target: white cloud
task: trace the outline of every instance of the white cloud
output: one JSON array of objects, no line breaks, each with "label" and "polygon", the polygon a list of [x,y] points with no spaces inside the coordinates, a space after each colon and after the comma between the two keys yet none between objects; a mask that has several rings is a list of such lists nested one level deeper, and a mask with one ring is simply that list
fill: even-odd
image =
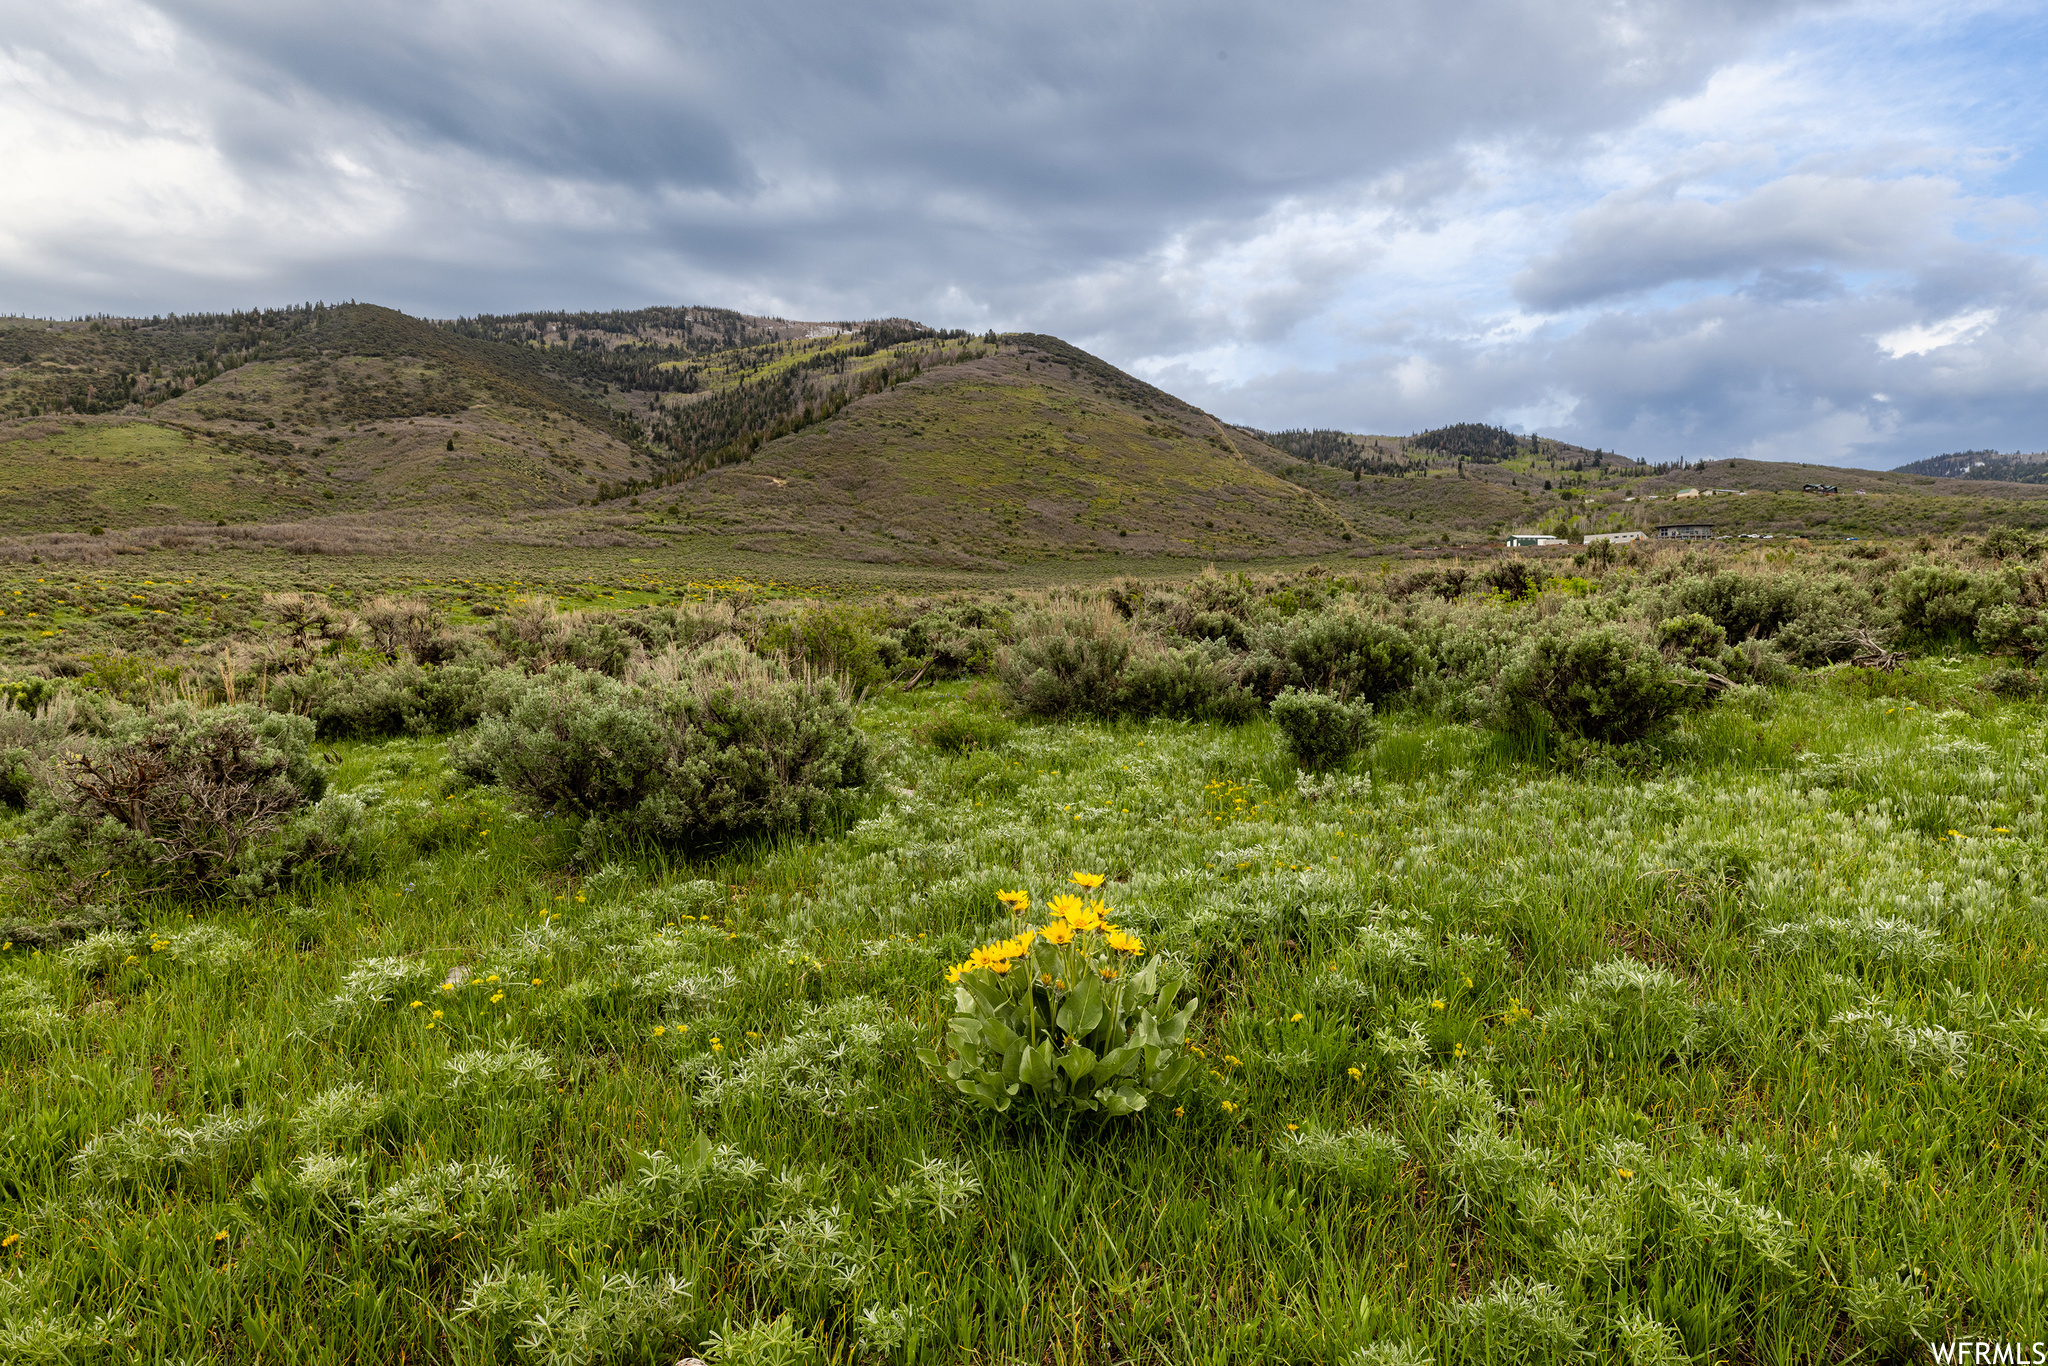
[{"label": "white cloud", "polygon": [[1976,337],[1997,321],[1998,309],[1981,307],[1935,323],[1910,325],[1878,334],[1876,344],[1894,359],[1917,356]]}]

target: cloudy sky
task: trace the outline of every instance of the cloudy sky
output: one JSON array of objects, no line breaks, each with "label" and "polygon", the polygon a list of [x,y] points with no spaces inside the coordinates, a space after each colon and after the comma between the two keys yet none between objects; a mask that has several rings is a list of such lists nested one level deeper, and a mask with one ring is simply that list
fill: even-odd
[{"label": "cloudy sky", "polygon": [[426,315],[693,302],[815,320],[904,314],[949,327],[1045,330],[1067,337],[1237,422],[1401,433],[1456,420],[1493,420],[1655,459],[1747,456],[1883,467],[1947,450],[2048,448],[2048,7],[2036,3],[1804,3],[1799,0],[1294,0],[1290,3],[912,0],[655,3],[651,0],[356,0],[318,5],[272,0],[0,0],[0,313],[127,315],[358,297]]}]

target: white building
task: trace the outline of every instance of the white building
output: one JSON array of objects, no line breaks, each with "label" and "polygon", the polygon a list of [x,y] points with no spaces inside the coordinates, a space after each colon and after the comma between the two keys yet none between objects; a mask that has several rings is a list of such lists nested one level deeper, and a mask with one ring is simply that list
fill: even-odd
[{"label": "white building", "polygon": [[1536,532],[1525,532],[1510,534],[1506,541],[1507,548],[1521,548],[1565,545],[1569,543],[1566,539]]},{"label": "white building", "polygon": [[1627,530],[1618,532],[1586,534],[1583,538],[1583,543],[1588,545],[1599,543],[1621,544],[1646,539],[1648,534],[1639,530]]}]

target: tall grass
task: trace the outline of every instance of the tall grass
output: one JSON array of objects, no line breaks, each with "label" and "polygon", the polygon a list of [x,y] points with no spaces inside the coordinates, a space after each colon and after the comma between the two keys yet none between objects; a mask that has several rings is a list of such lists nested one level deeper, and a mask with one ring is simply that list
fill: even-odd
[{"label": "tall grass", "polygon": [[[438,741],[334,744],[333,784],[368,801],[387,855],[381,872],[286,906],[156,902],[130,908],[139,928],[0,957],[0,1355],[22,1360],[469,1361],[879,1360],[892,1361],[1437,1362],[1882,1360],[1922,1337],[2027,1335],[2048,1318],[2039,1127],[2047,1104],[2041,714],[2035,703],[1974,702],[1970,711],[1845,692],[1828,678],[1689,717],[1632,762],[1535,762],[1485,733],[1394,710],[1373,753],[1344,773],[1299,778],[1271,724],[1025,724],[972,749],[929,742],[967,685],[878,693],[862,712],[882,775],[844,827],[681,859],[575,865],[576,832],[453,779]],[[1204,1084],[1174,1109],[1062,1126],[981,1117],[913,1061],[951,1013],[943,967],[1013,928],[998,889],[1053,889],[1077,869],[1103,872],[1118,920],[1187,962],[1200,986]],[[1927,669],[1965,692],[1978,662]]]}]

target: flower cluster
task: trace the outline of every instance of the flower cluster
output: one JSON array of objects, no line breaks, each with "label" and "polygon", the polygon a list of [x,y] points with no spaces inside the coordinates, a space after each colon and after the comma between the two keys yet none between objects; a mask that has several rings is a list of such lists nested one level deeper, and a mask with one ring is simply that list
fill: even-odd
[{"label": "flower cluster", "polygon": [[[1099,935],[1107,948],[1130,956],[1144,952],[1143,939],[1117,926],[1109,920],[1110,908],[1099,899],[1090,901],[1075,893],[1063,893],[1052,898],[1047,907],[1053,918],[1041,925],[1025,928],[1016,936],[974,949],[966,960],[947,968],[947,981],[956,984],[968,973],[982,969],[1000,976],[1008,973],[1015,961],[1027,955],[1034,941],[1040,939],[1062,948],[1075,942],[1077,935]],[[1030,892],[1022,890],[997,892],[998,899],[1014,914],[1022,916],[1031,910]],[[1071,875],[1074,882],[1089,891],[1100,887],[1104,875],[1076,872]],[[1105,977],[1113,976],[1113,970],[1104,970]]]}]

